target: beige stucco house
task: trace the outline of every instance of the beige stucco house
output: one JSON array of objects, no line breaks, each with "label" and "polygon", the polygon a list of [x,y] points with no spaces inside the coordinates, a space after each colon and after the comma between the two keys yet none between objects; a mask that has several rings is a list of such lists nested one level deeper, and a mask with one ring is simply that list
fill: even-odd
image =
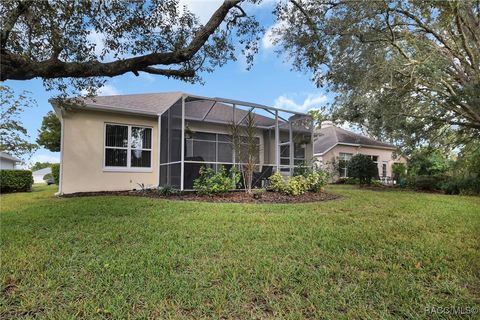
[{"label": "beige stucco house", "polygon": [[258,147],[256,175],[258,181],[273,171],[278,171],[285,175],[291,175],[296,165],[313,157],[313,123],[311,118],[305,114],[242,101],[220,98],[202,97],[180,92],[103,96],[79,100],[51,101],[62,126],[61,145],[60,194],[80,192],[126,190],[169,185],[182,190],[190,190],[201,166],[215,168],[236,166],[242,161],[233,149],[230,131],[233,122],[243,127],[249,114],[254,117]]},{"label": "beige stucco house", "polygon": [[[325,121],[321,123],[321,128],[317,130],[315,134],[314,151],[315,158],[319,160],[322,165],[335,173],[334,179],[348,177],[348,172],[346,163],[354,154],[362,154],[370,156],[377,165],[379,178],[386,182],[391,182],[393,177],[392,170],[393,163],[406,163],[407,159],[398,153],[397,147],[370,138],[335,126],[331,121]],[[336,164],[334,169],[332,164]]]}]

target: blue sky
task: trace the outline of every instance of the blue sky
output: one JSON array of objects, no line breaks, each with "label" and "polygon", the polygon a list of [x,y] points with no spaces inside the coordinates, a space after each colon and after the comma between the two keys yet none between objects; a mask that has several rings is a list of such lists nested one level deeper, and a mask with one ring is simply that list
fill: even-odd
[{"label": "blue sky", "polygon": [[[237,61],[231,62],[211,73],[202,74],[205,84],[191,84],[154,75],[142,74],[138,77],[128,74],[110,79],[100,91],[102,95],[174,91],[181,91],[206,96],[215,96],[254,102],[299,111],[305,111],[323,106],[333,98],[325,89],[317,88],[311,80],[309,74],[291,71],[291,65],[282,57],[278,57],[270,40],[267,35],[261,40],[259,53],[255,58],[253,68],[247,72],[245,68],[245,60],[241,56]],[[29,133],[31,141],[35,141],[43,116],[52,108],[48,101],[56,93],[46,91],[41,80],[36,79],[27,81],[8,81],[4,82],[18,93],[24,90],[30,91],[33,98],[37,101],[38,105],[23,114],[22,120]],[[207,19],[219,4],[218,0],[181,0],[182,4],[186,5],[203,20]],[[268,29],[273,23],[271,0],[266,2],[259,8],[254,8],[247,7],[247,13],[254,13]],[[53,153],[43,149],[39,149],[28,162],[43,161],[59,161],[59,153]]]}]

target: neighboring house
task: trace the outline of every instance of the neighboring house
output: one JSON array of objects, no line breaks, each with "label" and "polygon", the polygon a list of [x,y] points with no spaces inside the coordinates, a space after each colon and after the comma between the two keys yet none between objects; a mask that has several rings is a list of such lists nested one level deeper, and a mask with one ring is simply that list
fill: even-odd
[{"label": "neighboring house", "polygon": [[[60,181],[59,193],[67,193],[110,190],[130,190],[142,187],[171,186],[184,190],[192,189],[194,180],[202,166],[217,169],[221,166],[231,167],[240,161],[232,146],[231,129],[233,122],[244,125],[249,113],[254,115],[258,148],[256,177],[270,175],[272,171],[279,171],[285,175],[293,174],[294,166],[313,157],[313,121],[307,114],[278,109],[258,104],[221,98],[202,97],[180,92],[103,96],[81,100],[70,100],[61,104],[54,100],[50,101],[62,124]],[[245,151],[246,146],[242,145],[241,150]]]},{"label": "neighboring house", "polygon": [[40,169],[32,172],[34,183],[46,183],[45,179],[44,181],[44,176],[52,173],[52,171],[51,167],[47,167],[47,168]]},{"label": "neighboring house", "polygon": [[16,169],[16,165],[21,162],[21,160],[10,155],[9,154],[2,151],[0,151],[0,169]]},{"label": "neighboring house", "polygon": [[368,137],[351,132],[335,126],[331,121],[325,121],[321,123],[321,128],[315,132],[314,155],[324,166],[332,166],[335,162],[336,166],[335,171],[338,175],[334,178],[339,178],[348,177],[347,162],[356,154],[362,154],[370,156],[373,161],[377,164],[379,178],[387,182],[391,181],[392,177],[392,165],[395,163],[406,163],[407,159],[403,156],[397,154],[398,150],[395,146],[372,139]]}]

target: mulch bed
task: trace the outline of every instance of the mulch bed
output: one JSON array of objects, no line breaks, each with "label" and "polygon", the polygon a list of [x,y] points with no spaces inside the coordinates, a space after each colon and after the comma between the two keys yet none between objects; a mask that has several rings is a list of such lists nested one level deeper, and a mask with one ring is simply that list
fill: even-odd
[{"label": "mulch bed", "polygon": [[339,198],[338,195],[322,192],[316,193],[310,192],[297,196],[291,196],[276,192],[269,191],[264,193],[260,199],[256,199],[251,195],[240,191],[211,196],[201,196],[191,192],[176,195],[166,196],[162,196],[152,189],[148,191],[116,191],[94,192],[87,192],[75,193],[61,196],[66,198],[90,196],[106,196],[110,195],[115,196],[134,196],[154,198],[173,200],[186,201],[212,202],[217,203],[301,203],[327,201]]}]

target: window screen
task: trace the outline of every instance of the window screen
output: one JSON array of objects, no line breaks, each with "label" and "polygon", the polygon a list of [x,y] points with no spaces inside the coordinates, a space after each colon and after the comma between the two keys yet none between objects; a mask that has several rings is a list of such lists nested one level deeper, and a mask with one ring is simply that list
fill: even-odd
[{"label": "window screen", "polygon": [[127,168],[131,167],[138,168],[151,168],[152,146],[152,129],[144,127],[112,124],[106,124],[105,131],[105,156],[104,163],[105,167],[122,167]]}]

